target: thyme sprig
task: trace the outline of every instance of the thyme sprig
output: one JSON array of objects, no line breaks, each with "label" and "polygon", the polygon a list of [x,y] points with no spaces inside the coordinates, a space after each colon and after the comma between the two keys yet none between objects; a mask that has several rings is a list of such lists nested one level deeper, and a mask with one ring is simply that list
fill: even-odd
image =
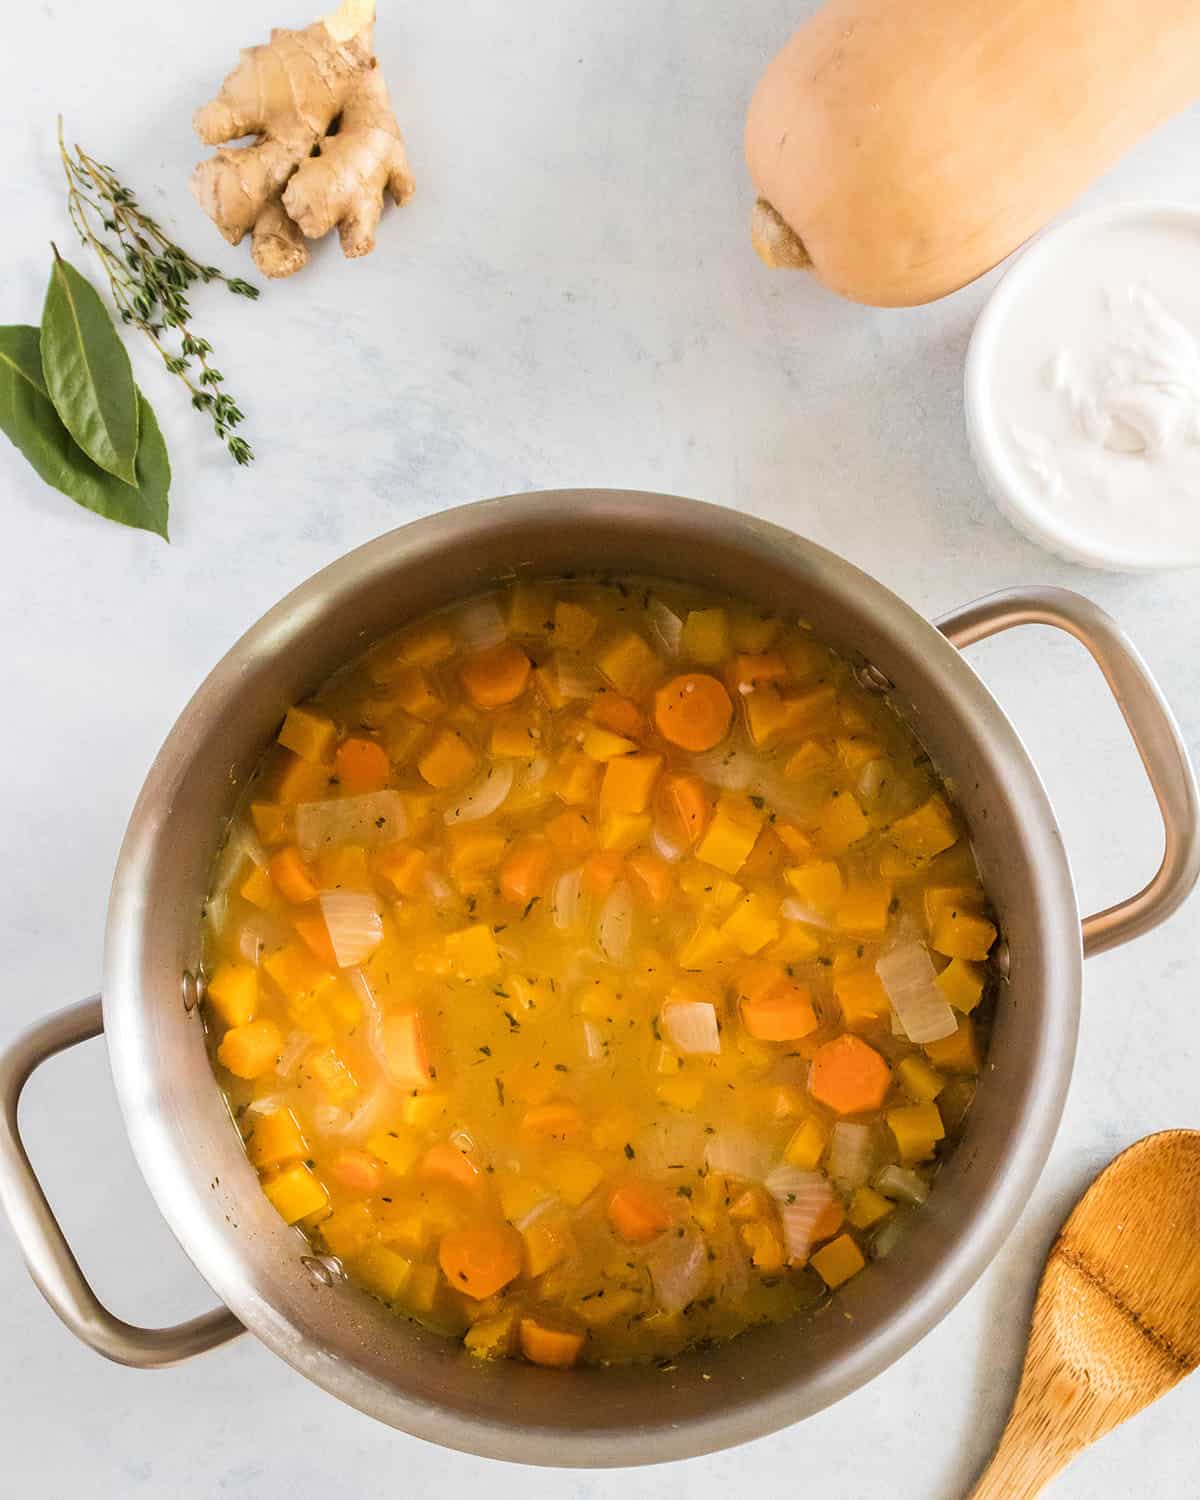
[{"label": "thyme sprig", "polygon": [[234,399],[222,389],[225,376],[211,363],[212,345],[191,331],[191,311],[185,292],[195,283],[221,282],[231,294],[255,300],[260,291],[245,280],[225,276],[218,267],[201,264],[170,239],[157,222],[141,209],[131,191],[121,184],[112,168],[94,159],[76,144],[73,155],[64,144],[61,117],[58,123],[59,150],[67,180],[69,216],[83,243],[95,251],[107,274],[114,301],[123,323],[141,329],[159,354],[169,372],[181,380],[189,392],[192,406],[210,417],[216,435],[239,466],[251,463],[254,454],[248,442],[233,431],[245,418]]}]

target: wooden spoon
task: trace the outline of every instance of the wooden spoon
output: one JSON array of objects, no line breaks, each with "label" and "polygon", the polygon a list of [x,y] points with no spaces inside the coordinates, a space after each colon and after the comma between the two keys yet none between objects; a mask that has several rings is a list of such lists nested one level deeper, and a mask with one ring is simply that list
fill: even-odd
[{"label": "wooden spoon", "polygon": [[1166,1392],[1200,1363],[1200,1132],[1175,1130],[1147,1137],[1122,1153],[1098,1176],[1066,1222],[1051,1251],[1036,1300],[1027,1355],[1013,1409],[993,1459],[969,1500],[1031,1500],[1080,1451]]}]

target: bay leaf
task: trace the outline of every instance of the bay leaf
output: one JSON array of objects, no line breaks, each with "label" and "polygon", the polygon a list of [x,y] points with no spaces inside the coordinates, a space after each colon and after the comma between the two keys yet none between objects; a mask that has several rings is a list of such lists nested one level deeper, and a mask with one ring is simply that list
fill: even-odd
[{"label": "bay leaf", "polygon": [[93,463],[77,445],[58,416],[47,389],[41,367],[39,329],[20,325],[0,328],[0,431],[4,432],[45,482],[103,517],[168,538],[168,494],[171,476],[168,453],[151,406],[137,390],[141,436],[136,461],[136,486],[127,484]]},{"label": "bay leaf", "polygon": [[96,465],[132,486],[136,484],[136,456],[139,438],[139,407],[129,356],[100,297],[89,281],[56,252],[44,305],[40,340],[43,380],[57,413],[76,443]]}]

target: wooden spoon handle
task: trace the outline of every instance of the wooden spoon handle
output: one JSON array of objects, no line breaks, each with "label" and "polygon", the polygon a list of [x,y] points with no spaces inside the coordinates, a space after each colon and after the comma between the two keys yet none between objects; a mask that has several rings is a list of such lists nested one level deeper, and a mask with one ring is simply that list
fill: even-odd
[{"label": "wooden spoon handle", "polygon": [[[1070,1460],[1077,1450],[1046,1442],[1045,1424],[1036,1422],[1029,1407],[1015,1409],[992,1459],[967,1500],[1034,1500],[1049,1482]],[[1042,1432],[1031,1430],[1040,1425]]]}]

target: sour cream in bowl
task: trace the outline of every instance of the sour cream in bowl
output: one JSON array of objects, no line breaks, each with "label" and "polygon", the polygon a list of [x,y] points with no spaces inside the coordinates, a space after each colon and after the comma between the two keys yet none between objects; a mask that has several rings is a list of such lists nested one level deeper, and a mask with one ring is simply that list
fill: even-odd
[{"label": "sour cream in bowl", "polygon": [[997,287],[976,325],[967,357],[965,395],[968,435],[980,472],[999,508],[1028,536],[1068,560],[1120,572],[1200,566],[1200,207],[1136,203],[1080,215],[1043,234],[1017,261]]}]

